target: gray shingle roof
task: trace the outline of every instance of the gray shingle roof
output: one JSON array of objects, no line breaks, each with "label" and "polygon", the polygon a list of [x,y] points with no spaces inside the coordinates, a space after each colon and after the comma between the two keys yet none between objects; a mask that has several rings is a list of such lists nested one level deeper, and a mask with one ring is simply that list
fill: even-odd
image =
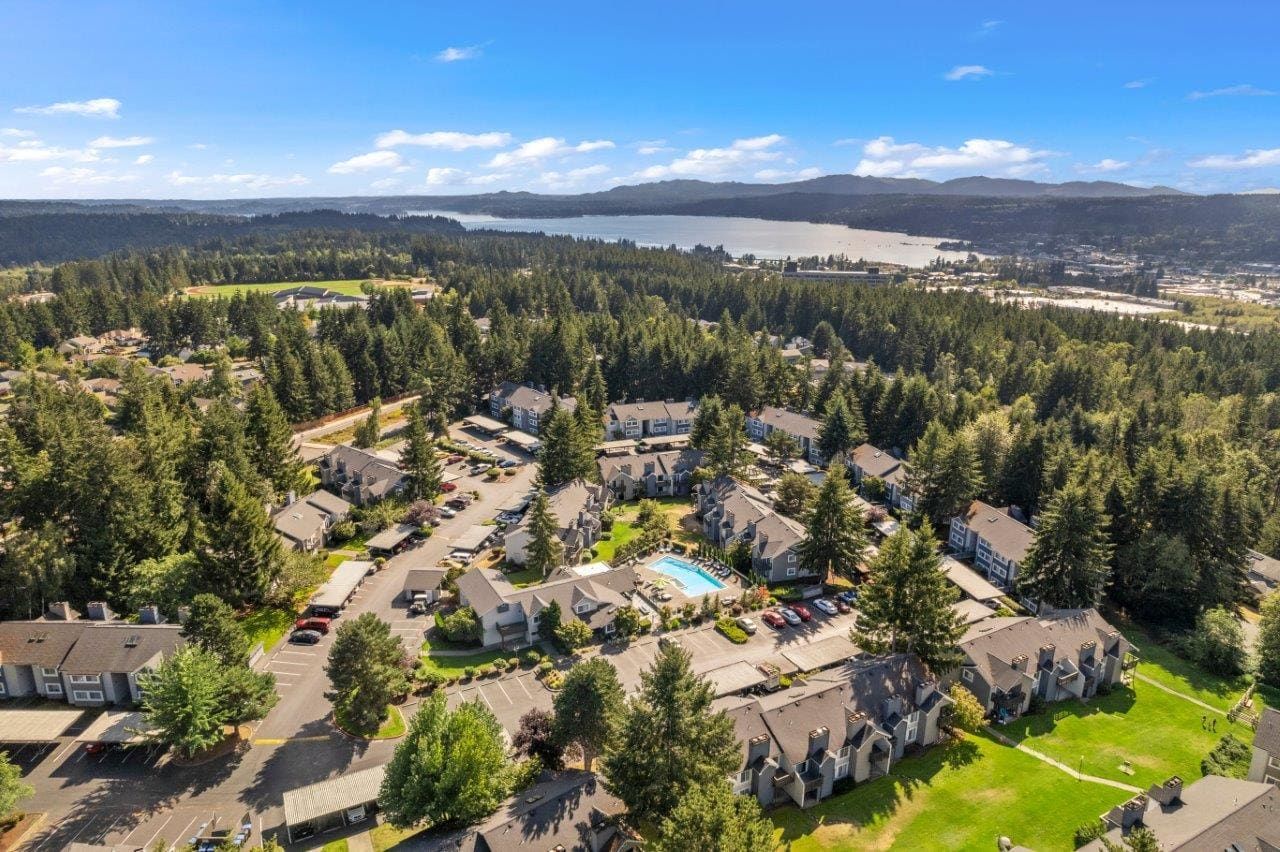
[{"label": "gray shingle roof", "polygon": [[1034,530],[1009,515],[1008,510],[995,508],[979,500],[974,500],[962,516],[966,524],[973,532],[989,542],[995,550],[1003,556],[1016,562],[1022,563],[1035,539]]},{"label": "gray shingle roof", "polygon": [[812,441],[817,441],[821,425],[816,419],[800,413],[772,406],[766,406],[751,416],[767,426],[790,434],[809,438]]},{"label": "gray shingle roof", "polygon": [[1253,740],[1253,745],[1273,756],[1280,757],[1280,711],[1275,708],[1266,708],[1258,723]]},{"label": "gray shingle roof", "polygon": [[646,471],[671,477],[677,473],[691,471],[699,465],[703,455],[700,450],[675,450],[623,456],[608,456],[600,458],[597,463],[603,481],[609,482],[619,475],[626,475],[635,481],[647,475]]},{"label": "gray shingle roof", "polygon": [[696,413],[697,401],[647,401],[645,402],[613,403],[607,408],[607,415],[610,420],[623,423],[629,418],[639,421],[650,420],[691,420]]},{"label": "gray shingle roof", "polygon": [[1040,649],[1053,645],[1053,663],[1055,667],[1065,662],[1075,663],[1082,643],[1094,642],[1098,645],[1096,659],[1100,660],[1108,648],[1110,633],[1122,640],[1117,631],[1093,609],[1060,611],[1047,618],[1017,617],[995,617],[970,625],[958,646],[986,681],[1003,688],[1017,684],[1023,676],[1011,667],[1014,658],[1024,655],[1028,658],[1027,673],[1034,673],[1038,663]]},{"label": "gray shingle roof", "polygon": [[[1240,850],[1244,852],[1267,852],[1280,847],[1280,788],[1273,784],[1208,775],[1183,788],[1177,799],[1165,806],[1150,795],[1140,822],[1155,834],[1163,852],[1199,852],[1203,850]],[[1115,828],[1106,836],[1113,842],[1119,841],[1122,835],[1120,828]],[[1104,847],[1099,840],[1083,848],[1098,851]]]},{"label": "gray shingle roof", "polygon": [[0,663],[7,664],[44,666],[50,668],[59,666],[88,626],[86,622],[15,621],[0,623]]},{"label": "gray shingle roof", "polygon": [[134,672],[150,662],[159,654],[169,654],[185,643],[179,625],[147,625],[124,623],[97,622],[89,624],[64,661],[63,668],[68,674],[95,674],[103,672]]},{"label": "gray shingle roof", "polygon": [[883,479],[891,472],[902,464],[901,460],[897,459],[889,453],[865,442],[853,450],[850,459],[851,463],[862,469],[864,475]]}]

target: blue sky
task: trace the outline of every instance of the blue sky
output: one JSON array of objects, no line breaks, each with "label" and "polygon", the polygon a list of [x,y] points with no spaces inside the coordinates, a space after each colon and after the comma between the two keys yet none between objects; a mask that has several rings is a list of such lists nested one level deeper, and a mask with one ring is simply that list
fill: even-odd
[{"label": "blue sky", "polygon": [[944,179],[973,173],[1049,180],[1108,179],[1200,191],[1243,191],[1280,186],[1280,64],[1274,60],[1280,3],[929,3],[433,3],[254,3],[0,2],[0,197],[230,197],[401,193],[444,194],[514,189],[573,193],[667,177],[777,181],[841,172]]}]

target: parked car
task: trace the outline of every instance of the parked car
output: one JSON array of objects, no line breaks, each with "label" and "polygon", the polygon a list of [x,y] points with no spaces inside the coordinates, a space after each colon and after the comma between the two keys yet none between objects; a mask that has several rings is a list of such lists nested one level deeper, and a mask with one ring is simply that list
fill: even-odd
[{"label": "parked car", "polygon": [[108,744],[103,742],[95,742],[86,743],[84,749],[86,755],[98,755],[108,751]]},{"label": "parked car", "polygon": [[440,487],[441,491],[445,493],[456,491],[457,487],[456,483],[452,482],[443,482]]},{"label": "parked car", "polygon": [[841,601],[851,606],[857,601],[857,592],[851,589],[837,593],[835,597],[839,601]]},{"label": "parked car", "polygon": [[455,550],[450,553],[449,558],[460,562],[464,564],[469,564],[475,556],[471,551]]},{"label": "parked car", "polygon": [[665,648],[673,646],[676,647],[683,647],[679,640],[673,637],[663,636],[659,638],[658,644],[660,648]]},{"label": "parked car", "polygon": [[797,603],[791,605],[791,609],[802,621],[809,622],[813,617],[812,612],[803,604]]},{"label": "parked car", "polygon": [[818,598],[812,601],[813,607],[828,615],[834,616],[838,613],[838,609],[833,602],[824,598]]},{"label": "parked car", "polygon": [[465,457],[459,454],[455,454],[448,456],[446,462],[448,464],[453,464],[458,463],[463,461]]},{"label": "parked car", "polygon": [[490,469],[491,465],[485,464],[477,464],[470,467],[469,472],[471,476],[482,475]]},{"label": "parked car", "polygon": [[785,620],[787,624],[794,626],[801,624],[801,619],[796,610],[789,607],[783,607],[778,610],[778,614]]},{"label": "parked car", "polygon": [[413,601],[408,608],[409,614],[419,615],[425,613],[430,603],[428,596],[424,594],[414,595]]},{"label": "parked car", "polygon": [[295,630],[290,635],[289,642],[293,644],[300,644],[313,645],[321,642],[322,634],[314,630]]},{"label": "parked car", "polygon": [[295,621],[295,630],[308,630],[315,631],[321,634],[327,634],[331,627],[331,619],[317,616],[300,618]]},{"label": "parked car", "polygon": [[736,625],[749,635],[754,635],[757,631],[757,627],[755,623],[751,618],[745,616],[741,616],[736,619]]},{"label": "parked car", "polygon": [[518,461],[511,459],[504,459],[497,465],[501,468],[505,469],[519,467],[521,463]]},{"label": "parked car", "polygon": [[447,519],[451,519],[456,517],[457,513],[454,509],[447,506],[439,508],[437,511],[440,516]]},{"label": "parked car", "polygon": [[848,613],[852,611],[852,606],[837,598],[834,602],[838,612],[843,613]]},{"label": "parked car", "polygon": [[777,611],[771,610],[765,610],[761,615],[761,620],[768,625],[776,629],[784,629],[787,625],[787,621]]}]

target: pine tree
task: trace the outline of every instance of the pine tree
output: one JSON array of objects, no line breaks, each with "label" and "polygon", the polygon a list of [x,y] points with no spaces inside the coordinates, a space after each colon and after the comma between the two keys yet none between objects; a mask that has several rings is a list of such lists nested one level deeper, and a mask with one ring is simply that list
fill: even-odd
[{"label": "pine tree", "polygon": [[929,424],[912,451],[905,490],[913,497],[915,511],[937,527],[946,526],[983,488],[979,461],[971,445],[963,434],[949,434],[941,422],[936,420]]},{"label": "pine tree", "polygon": [[338,627],[325,669],[333,688],[328,696],[334,703],[335,715],[357,733],[373,733],[387,716],[389,703],[407,692],[406,657],[400,638],[392,633],[389,625],[369,611]]},{"label": "pine tree", "polygon": [[530,508],[528,525],[530,537],[526,550],[526,568],[537,571],[544,578],[562,563],[564,551],[563,544],[559,536],[559,522],[549,508],[549,502],[545,491],[540,490]]},{"label": "pine tree", "polygon": [[223,726],[230,717],[223,695],[223,667],[216,655],[195,645],[188,645],[178,649],[152,672],[140,676],[140,685],[143,690],[142,706],[148,727],[156,731],[155,738],[188,757],[223,741]]},{"label": "pine tree", "polygon": [[802,568],[824,582],[833,574],[850,579],[855,577],[867,543],[863,516],[853,500],[852,493],[842,469],[832,468],[827,474],[805,518],[806,533],[797,548],[799,561]]},{"label": "pine tree", "polygon": [[597,410],[585,401],[579,401],[573,415],[573,437],[570,454],[569,480],[580,478],[591,480],[598,478],[598,470],[596,464],[596,448],[602,438],[602,426]]},{"label": "pine tree", "polygon": [[870,566],[870,578],[859,598],[860,613],[853,640],[871,653],[914,652],[934,671],[944,671],[956,658],[956,644],[963,632],[963,622],[951,608],[959,595],[941,570],[941,559],[936,542],[928,530],[904,526],[883,543],[879,553]]},{"label": "pine tree", "polygon": [[543,418],[539,427],[539,438],[541,445],[538,456],[538,485],[545,489],[552,489],[573,479],[578,468],[577,455],[580,448],[578,430],[572,414],[555,404]]},{"label": "pine tree", "polygon": [[705,446],[706,454],[706,465],[714,476],[734,476],[740,472],[744,463],[747,438],[744,426],[745,421],[742,409],[736,405],[731,405],[724,409]]},{"label": "pine tree", "polygon": [[654,852],[685,852],[689,850],[715,850],[719,852],[755,852],[772,848],[774,828],[773,822],[763,815],[755,796],[735,794],[724,778],[707,784],[696,785],[683,791],[675,808],[661,823],[657,837],[646,847]]},{"label": "pine tree", "polygon": [[182,626],[182,634],[192,643],[214,654],[225,665],[247,665],[250,649],[249,641],[243,628],[235,618],[235,611],[215,594],[203,593],[195,596],[190,600],[188,617]]},{"label": "pine tree", "polygon": [[251,494],[229,469],[216,462],[211,470],[206,502],[208,507],[202,522],[203,537],[199,553],[205,586],[230,603],[237,605],[260,601],[280,572],[283,561],[282,545],[260,500]]},{"label": "pine tree", "polygon": [[257,471],[271,483],[275,498],[279,499],[291,492],[300,492],[308,482],[305,466],[293,439],[293,432],[280,406],[268,385],[259,383],[252,390],[246,404],[245,433],[249,443],[248,450],[251,461]]},{"label": "pine tree", "polygon": [[693,447],[703,449],[707,448],[714,432],[719,425],[723,414],[723,406],[719,396],[703,396],[696,411],[690,434],[690,442]]},{"label": "pine tree", "polygon": [[423,702],[411,721],[407,733],[388,764],[378,798],[379,806],[389,822],[395,827],[462,825],[474,823],[495,811],[507,792],[510,774],[501,727],[489,709],[477,701],[462,703],[454,712],[448,709],[444,692],[439,689]]},{"label": "pine tree", "polygon": [[354,432],[353,445],[359,448],[373,448],[381,438],[381,426],[380,422],[381,404],[380,398],[375,396],[370,402],[369,415],[359,422]]},{"label": "pine tree", "polygon": [[835,464],[842,462],[845,455],[866,440],[866,432],[860,412],[855,413],[849,406],[843,394],[838,392],[827,403],[825,417],[819,435],[818,446],[819,452],[828,463]]},{"label": "pine tree", "polygon": [[623,707],[624,693],[613,665],[603,658],[596,657],[573,666],[566,675],[562,686],[553,699],[554,719],[552,733],[555,740],[563,746],[576,746],[582,752],[585,770],[591,771],[594,759],[605,750],[614,735],[617,721]]},{"label": "pine tree", "polygon": [[1258,673],[1260,678],[1273,686],[1280,687],[1280,589],[1270,593],[1263,601],[1260,607],[1260,615],[1259,630],[1255,649],[1258,661]]},{"label": "pine tree", "polygon": [[410,405],[407,425],[404,432],[405,444],[400,454],[400,466],[405,471],[408,482],[406,495],[410,500],[421,499],[432,500],[440,493],[442,473],[440,463],[435,451],[434,443],[428,434],[424,420],[417,406]]},{"label": "pine tree", "polygon": [[723,783],[725,776],[739,766],[739,748],[732,721],[722,712],[712,712],[714,691],[708,682],[692,673],[687,652],[672,644],[660,649],[650,669],[642,673],[640,691],[629,700],[622,712],[617,731],[601,764],[607,789],[626,804],[629,812],[638,819],[660,820],[672,814],[687,791],[696,786]]},{"label": "pine tree", "polygon": [[1072,483],[1056,492],[1041,515],[1035,538],[1020,568],[1018,584],[1020,592],[1031,600],[1042,602],[1056,608],[1083,608],[1097,606],[1110,571],[1111,547],[1105,530],[1111,521],[1103,512],[1101,499],[1083,483]]}]

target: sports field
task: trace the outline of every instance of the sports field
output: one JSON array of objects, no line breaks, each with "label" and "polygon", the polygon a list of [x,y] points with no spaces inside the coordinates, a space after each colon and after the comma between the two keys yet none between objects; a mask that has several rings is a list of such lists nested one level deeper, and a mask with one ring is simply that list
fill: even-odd
[{"label": "sports field", "polygon": [[360,295],[365,279],[348,280],[238,284],[202,285],[189,288],[184,292],[188,295],[203,298],[228,297],[240,292],[274,292],[299,286],[312,286],[328,289],[344,295]]}]

